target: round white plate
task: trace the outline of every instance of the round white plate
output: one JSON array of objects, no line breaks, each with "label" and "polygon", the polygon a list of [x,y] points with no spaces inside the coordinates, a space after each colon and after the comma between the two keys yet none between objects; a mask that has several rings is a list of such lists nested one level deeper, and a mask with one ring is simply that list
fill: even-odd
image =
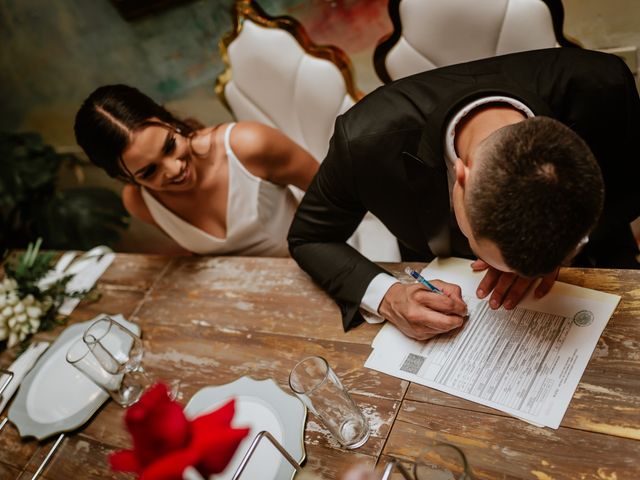
[{"label": "round white plate", "polygon": [[[260,432],[266,429],[285,448],[299,464],[305,460],[304,437],[304,430],[306,415],[306,408],[299,399],[285,392],[271,379],[257,381],[249,377],[242,377],[237,380],[225,385],[203,388],[194,395],[185,408],[185,413],[188,418],[193,418],[216,409],[223,405],[232,398],[236,399],[235,414],[232,426],[240,428],[250,428],[250,432],[240,444],[232,461],[221,474],[212,476],[211,480],[227,480],[231,479],[254,438]],[[268,480],[292,480],[295,470],[268,440],[264,439],[254,452],[241,478]]]},{"label": "round white plate", "polygon": [[[66,354],[70,345],[82,336],[84,332],[98,317],[88,321],[71,325],[64,330],[40,358],[34,367],[25,377],[9,410],[8,418],[18,429],[22,437],[33,436],[40,440],[61,432],[73,430],[84,424],[109,397],[106,392],[72,366],[66,362]],[[126,320],[120,315],[114,315],[114,319],[138,335],[140,331],[139,326]]]}]

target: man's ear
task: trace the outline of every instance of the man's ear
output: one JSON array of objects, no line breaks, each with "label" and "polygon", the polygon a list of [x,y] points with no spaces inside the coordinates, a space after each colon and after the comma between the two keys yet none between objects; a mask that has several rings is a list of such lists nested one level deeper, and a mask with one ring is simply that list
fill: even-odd
[{"label": "man's ear", "polygon": [[464,189],[466,185],[466,181],[468,177],[469,173],[468,169],[460,158],[455,159],[455,175],[457,183]]}]

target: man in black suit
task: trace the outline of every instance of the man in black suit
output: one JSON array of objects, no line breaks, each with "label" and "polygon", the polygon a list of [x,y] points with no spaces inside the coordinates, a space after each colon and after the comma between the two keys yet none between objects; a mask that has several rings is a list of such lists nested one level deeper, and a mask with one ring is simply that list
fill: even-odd
[{"label": "man in black suit", "polygon": [[560,48],[513,54],[437,69],[408,77],[377,89],[337,119],[328,154],[299,207],[289,233],[290,252],[297,262],[340,305],[345,330],[362,322],[363,315],[387,318],[408,335],[422,340],[460,326],[467,311],[457,286],[439,283],[446,295],[436,295],[417,285],[403,285],[345,243],[368,210],[378,217],[398,239],[404,259],[429,261],[436,255],[454,255],[478,258],[472,267],[486,271],[477,293],[480,298],[490,295],[491,308],[513,308],[536,279],[543,277],[534,294],[546,295],[555,280],[559,266],[572,261],[583,266],[634,268],[637,250],[628,223],[640,215],[640,161],[637,140],[640,136],[640,102],[632,75],[622,61],[613,56],[585,50]]}]

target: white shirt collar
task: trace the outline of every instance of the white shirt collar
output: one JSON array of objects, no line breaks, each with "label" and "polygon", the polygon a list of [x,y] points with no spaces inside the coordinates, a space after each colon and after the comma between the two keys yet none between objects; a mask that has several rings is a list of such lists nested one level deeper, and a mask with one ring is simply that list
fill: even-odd
[{"label": "white shirt collar", "polygon": [[456,128],[460,121],[474,109],[482,105],[489,103],[506,103],[520,110],[529,118],[536,116],[531,109],[523,103],[513,98],[505,96],[488,96],[472,101],[463,107],[452,117],[447,126],[444,141],[444,147],[445,157],[447,161],[447,168],[452,169],[458,156],[455,150],[455,140]]}]

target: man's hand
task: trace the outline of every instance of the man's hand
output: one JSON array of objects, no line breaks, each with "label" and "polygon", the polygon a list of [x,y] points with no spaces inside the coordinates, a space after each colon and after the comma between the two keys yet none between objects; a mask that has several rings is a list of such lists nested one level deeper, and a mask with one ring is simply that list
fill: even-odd
[{"label": "man's hand", "polygon": [[[488,294],[492,292],[489,302],[489,306],[493,309],[498,309],[502,304],[507,309],[513,309],[520,301],[524,296],[529,288],[537,279],[521,277],[514,273],[503,272],[492,267],[482,260],[478,259],[471,264],[473,271],[479,271],[488,270],[479,285],[476,293],[479,298],[485,298]],[[557,278],[559,269],[543,277],[533,294],[537,298],[541,298],[549,292],[554,283]]]},{"label": "man's hand", "polygon": [[379,308],[379,313],[385,318],[393,323],[406,335],[418,340],[424,340],[459,327],[463,324],[463,319],[467,314],[467,307],[462,299],[460,287],[436,279],[431,282],[443,291],[444,295],[432,292],[419,284],[402,284],[398,283],[391,286],[383,298]]}]

